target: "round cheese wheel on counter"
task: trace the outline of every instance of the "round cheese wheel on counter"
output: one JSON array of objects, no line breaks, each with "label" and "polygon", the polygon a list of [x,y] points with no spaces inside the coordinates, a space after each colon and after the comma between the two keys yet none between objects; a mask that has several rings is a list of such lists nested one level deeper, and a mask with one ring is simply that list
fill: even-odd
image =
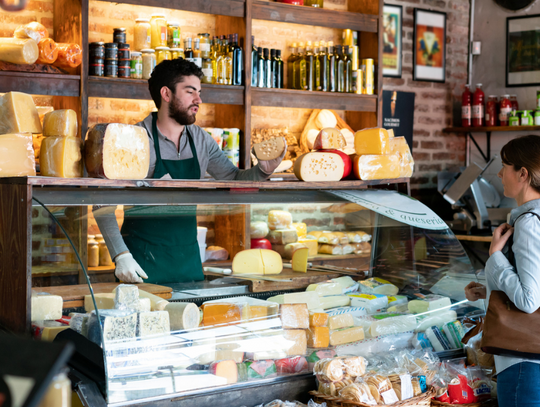
[{"label": "round cheese wheel on counter", "polygon": [[344,170],[342,179],[345,178],[351,174],[352,170],[352,161],[350,157],[344,152],[339,150],[333,149],[322,149],[324,150],[319,150],[319,152],[325,152],[338,154],[342,159],[344,164]]},{"label": "round cheese wheel on counter", "polygon": [[337,154],[333,153],[314,152],[310,153],[307,153],[301,156],[295,161],[294,172],[297,178],[303,181],[312,182],[339,181],[342,179],[345,168],[342,158]]},{"label": "round cheese wheel on counter", "polygon": [[263,238],[267,236],[269,232],[269,228],[267,222],[257,221],[255,222],[251,222],[250,227],[250,235],[251,239],[258,239]]},{"label": "round cheese wheel on counter", "polygon": [[261,239],[251,239],[251,249],[265,249],[272,250],[272,246],[269,240],[264,238],[259,238]]}]

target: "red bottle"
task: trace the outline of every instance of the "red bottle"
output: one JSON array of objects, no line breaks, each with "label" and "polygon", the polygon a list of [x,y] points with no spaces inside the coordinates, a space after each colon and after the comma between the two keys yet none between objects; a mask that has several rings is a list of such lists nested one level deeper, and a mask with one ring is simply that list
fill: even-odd
[{"label": "red bottle", "polygon": [[462,112],[461,116],[462,120],[462,127],[471,127],[472,123],[472,94],[470,91],[470,85],[465,85],[465,89],[462,95]]},{"label": "red bottle", "polygon": [[486,104],[485,122],[485,126],[490,127],[496,126],[498,117],[497,116],[497,102],[498,104],[497,96],[493,95],[490,95]]},{"label": "red bottle", "polygon": [[484,108],[485,96],[482,90],[482,84],[477,84],[476,89],[473,95],[472,110],[472,127],[480,127],[484,126]]},{"label": "red bottle", "polygon": [[510,113],[513,109],[512,110],[512,105],[508,95],[503,95],[500,102],[500,111],[499,118],[500,126],[508,126],[509,124],[509,119]]},{"label": "red bottle", "polygon": [[518,100],[517,99],[517,95],[510,95],[511,108],[516,111],[519,110]]}]

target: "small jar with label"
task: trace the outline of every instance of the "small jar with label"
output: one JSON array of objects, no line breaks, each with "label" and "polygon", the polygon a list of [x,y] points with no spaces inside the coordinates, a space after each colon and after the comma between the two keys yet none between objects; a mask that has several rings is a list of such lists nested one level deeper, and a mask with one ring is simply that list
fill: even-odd
[{"label": "small jar with label", "polygon": [[508,125],[512,127],[517,126],[519,126],[520,122],[520,120],[518,116],[519,111],[511,111],[510,115],[508,119]]},{"label": "small jar with label", "polygon": [[105,43],[103,42],[94,42],[89,44],[89,55],[90,59],[104,59],[105,57]]},{"label": "small jar with label", "polygon": [[95,267],[99,266],[99,248],[98,243],[95,239],[95,235],[88,235],[88,239],[87,243],[88,247],[88,267]]},{"label": "small jar with label", "polygon": [[523,110],[521,118],[521,126],[528,126],[533,125],[534,120],[532,115],[531,114],[531,110]]},{"label": "small jar with label", "polygon": [[134,29],[134,42],[133,47],[135,51],[142,51],[143,49],[147,49],[151,47],[151,26],[148,19],[140,18],[141,19],[136,19],[136,23]]},{"label": "small jar with label", "polygon": [[210,58],[211,56],[211,43],[210,34],[208,33],[201,33],[199,34],[198,35],[199,43],[200,57],[204,59],[206,58]]},{"label": "small jar with label", "polygon": [[170,21],[172,22],[168,22],[167,31],[167,45],[171,48],[176,48],[180,45],[181,39],[181,31],[179,25],[179,23],[174,21]]},{"label": "small jar with label", "polygon": [[489,127],[492,127],[497,125],[497,106],[498,100],[497,96],[493,95],[489,95],[488,98],[486,105],[485,120],[485,125]]},{"label": "small jar with label", "polygon": [[165,15],[161,14],[153,14],[150,21],[151,29],[151,47],[155,49],[158,47],[163,47],[167,46],[167,24],[166,20]]},{"label": "small jar with label", "polygon": [[131,56],[130,77],[133,79],[142,79],[143,65],[142,53],[140,52],[132,51]]},{"label": "small jar with label", "polygon": [[534,121],[536,126],[540,126],[540,110],[536,110],[534,114]]},{"label": "small jar with label", "polygon": [[126,28],[114,28],[113,31],[113,42],[118,43],[125,43],[127,42],[126,35]]},{"label": "small jar with label", "polygon": [[211,84],[215,83],[215,78],[213,74],[212,60],[208,58],[204,58],[203,60],[202,58],[202,69],[203,75],[201,79],[201,83]]},{"label": "small jar with label", "polygon": [[172,56],[171,55],[170,48],[168,47],[157,47],[156,50],[156,64],[158,64],[165,60],[171,60]]},{"label": "small jar with label", "polygon": [[156,55],[153,49],[143,49],[142,51],[143,69],[142,74],[142,78],[147,80],[150,79],[152,72],[156,65]]},{"label": "small jar with label", "polygon": [[170,49],[171,53],[171,57],[173,60],[182,57],[181,54],[182,53],[183,55],[183,51],[179,48],[172,48]]},{"label": "small jar with label", "polygon": [[106,43],[105,46],[105,58],[108,59],[118,59],[118,44],[116,43]]},{"label": "small jar with label", "polygon": [[105,62],[105,76],[107,77],[111,77],[115,78],[118,77],[118,60],[116,59],[106,59]]},{"label": "small jar with label", "polygon": [[509,99],[509,95],[502,95],[500,101],[500,105],[499,122],[500,126],[508,126],[509,116],[511,111],[513,111],[511,105],[511,103]]}]

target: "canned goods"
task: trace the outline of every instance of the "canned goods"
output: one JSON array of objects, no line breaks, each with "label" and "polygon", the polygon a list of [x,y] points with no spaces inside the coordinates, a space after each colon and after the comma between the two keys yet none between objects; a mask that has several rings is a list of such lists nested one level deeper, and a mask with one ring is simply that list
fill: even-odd
[{"label": "canned goods", "polygon": [[119,59],[118,61],[118,65],[119,67],[123,67],[130,66],[131,64],[131,60],[129,59]]},{"label": "canned goods", "polygon": [[105,65],[114,65],[118,66],[118,60],[116,59],[105,59]]},{"label": "canned goods", "polygon": [[118,77],[123,78],[130,78],[131,74],[131,68],[128,66],[119,66],[118,69]]},{"label": "canned goods", "polygon": [[126,43],[126,28],[114,28],[113,31],[113,42],[116,43]]},{"label": "canned goods", "polygon": [[239,148],[239,129],[223,129],[223,150],[238,150]]},{"label": "canned goods", "polygon": [[118,46],[118,58],[121,59],[128,59],[128,61],[131,57],[130,52],[130,45],[126,43],[119,43]]},{"label": "canned goods", "polygon": [[106,64],[105,67],[105,76],[108,77],[114,77],[114,78],[118,77],[118,65],[108,64]]},{"label": "canned goods", "polygon": [[89,75],[94,76],[98,76],[103,77],[104,75],[104,64],[90,64],[89,67]]},{"label": "canned goods", "polygon": [[105,43],[103,42],[95,42],[89,44],[89,54],[90,58],[96,57],[94,58],[104,59],[105,57]]},{"label": "canned goods", "polygon": [[226,150],[224,151],[226,156],[229,160],[234,166],[239,167],[239,150],[237,149],[233,150]]},{"label": "canned goods", "polygon": [[118,57],[118,44],[114,43],[109,43],[105,44],[105,58],[110,59],[117,59]]}]

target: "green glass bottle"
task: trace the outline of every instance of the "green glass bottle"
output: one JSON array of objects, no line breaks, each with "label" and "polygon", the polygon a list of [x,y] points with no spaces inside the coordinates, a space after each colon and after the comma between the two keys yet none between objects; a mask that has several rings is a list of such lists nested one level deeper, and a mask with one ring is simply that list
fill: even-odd
[{"label": "green glass bottle", "polygon": [[349,93],[353,93],[352,63],[352,57],[353,59],[352,51],[353,51],[352,47],[346,46],[344,48],[345,74],[345,85],[344,92]]},{"label": "green glass bottle", "polygon": [[315,70],[315,61],[316,59],[313,53],[312,48],[312,44],[309,40],[306,45],[305,59],[306,63],[306,86],[305,90],[311,91],[315,90],[314,84]]},{"label": "green glass bottle", "polygon": [[328,56],[327,51],[326,44],[323,40],[320,44],[318,58],[320,68],[319,81],[320,86],[320,90],[326,92],[329,90],[328,87]]},{"label": "green glass bottle", "polygon": [[341,93],[345,92],[345,67],[344,58],[342,52],[342,46],[338,45],[335,50],[336,60],[336,71],[335,75],[337,84],[337,92]]},{"label": "green glass bottle", "polygon": [[337,73],[336,66],[336,57],[333,43],[331,40],[328,44],[328,54],[327,58],[328,62],[328,76],[327,74],[328,82],[328,88],[330,92],[336,92],[337,90],[336,71]]},{"label": "green glass bottle", "polygon": [[297,71],[298,79],[297,83],[298,87],[295,89],[303,90],[307,90],[307,78],[306,65],[306,61],[304,53],[304,43],[300,42],[298,49],[298,59],[295,63],[295,70]]},{"label": "green glass bottle", "polygon": [[321,91],[321,84],[320,79],[321,71],[320,73],[321,67],[319,57],[320,48],[319,47],[319,42],[315,42],[314,55],[314,63],[315,67],[314,72],[314,89],[318,91]]},{"label": "green glass bottle", "polygon": [[296,89],[295,82],[295,75],[294,64],[298,57],[296,51],[297,53],[297,45],[298,44],[294,43],[290,46],[290,55],[288,59],[287,60],[287,88],[292,89]]}]

